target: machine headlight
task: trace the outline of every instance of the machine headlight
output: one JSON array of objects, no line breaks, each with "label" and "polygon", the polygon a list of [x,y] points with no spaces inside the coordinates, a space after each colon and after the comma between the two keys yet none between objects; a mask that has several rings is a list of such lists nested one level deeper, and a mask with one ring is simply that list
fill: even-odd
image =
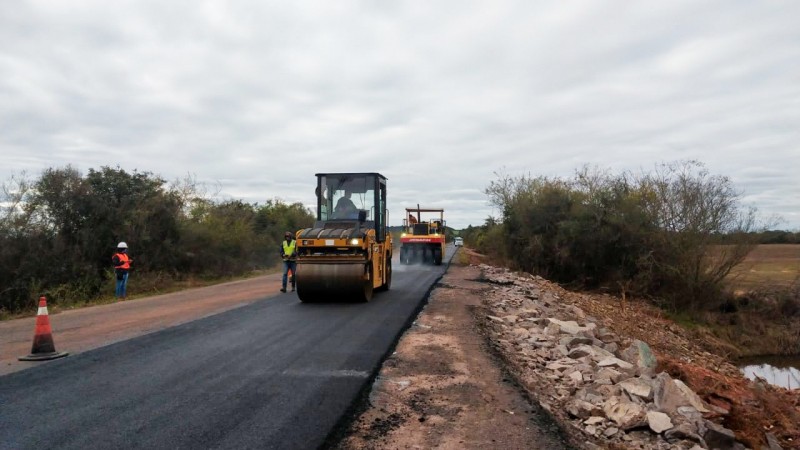
[{"label": "machine headlight", "polygon": [[407,233],[403,232],[402,234],[401,232],[401,237],[405,237]]},{"label": "machine headlight", "polygon": [[359,245],[359,239],[355,238],[352,238],[350,242],[351,245]]}]

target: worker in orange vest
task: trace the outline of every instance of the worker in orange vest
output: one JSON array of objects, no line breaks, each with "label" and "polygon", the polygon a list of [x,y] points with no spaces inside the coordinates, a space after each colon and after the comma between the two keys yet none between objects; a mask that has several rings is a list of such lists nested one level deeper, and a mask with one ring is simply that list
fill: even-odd
[{"label": "worker in orange vest", "polygon": [[126,289],[129,270],[133,261],[127,253],[128,245],[124,241],[118,243],[116,252],[112,257],[112,263],[115,269],[116,281],[116,286],[115,297],[125,299],[126,297]]}]

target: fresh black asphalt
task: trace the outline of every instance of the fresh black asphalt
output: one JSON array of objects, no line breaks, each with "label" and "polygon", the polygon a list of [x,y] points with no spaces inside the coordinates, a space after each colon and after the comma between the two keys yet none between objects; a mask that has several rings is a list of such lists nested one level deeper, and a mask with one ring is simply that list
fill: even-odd
[{"label": "fresh black asphalt", "polygon": [[376,294],[371,302],[356,304],[302,304],[294,294],[282,294],[230,311],[0,377],[0,449],[311,449],[320,447],[375,374],[383,360],[425,300],[433,284],[444,273],[446,266],[399,266],[396,261],[391,291]]}]

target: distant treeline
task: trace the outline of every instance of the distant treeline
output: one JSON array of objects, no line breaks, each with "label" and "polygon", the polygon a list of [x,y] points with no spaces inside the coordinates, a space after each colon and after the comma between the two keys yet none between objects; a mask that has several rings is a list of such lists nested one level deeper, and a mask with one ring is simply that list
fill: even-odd
[{"label": "distant treeline", "polygon": [[[780,230],[771,230],[767,231],[763,231],[755,233],[751,233],[753,238],[759,244],[800,244],[800,232],[795,232]],[[726,242],[729,236],[722,236],[720,241]]]},{"label": "distant treeline", "polygon": [[[739,205],[740,195],[727,177],[712,175],[698,162],[680,162],[659,165],[651,172],[614,174],[585,167],[569,179],[559,178],[499,175],[486,189],[490,202],[502,212],[502,218],[489,218],[483,226],[467,228],[460,233],[470,245],[517,268],[563,283],[584,288],[599,288],[646,297],[674,310],[692,310],[714,306],[723,301],[723,281],[733,267],[743,260],[752,246],[774,234],[756,230],[755,212]],[[719,245],[723,236],[725,245]]]},{"label": "distant treeline", "polygon": [[16,312],[31,308],[40,294],[48,294],[51,302],[71,303],[92,299],[109,290],[113,283],[110,259],[118,242],[127,241],[134,262],[131,289],[136,292],[136,278],[146,274],[159,278],[176,280],[189,276],[212,277],[236,275],[275,264],[278,260],[278,246],[284,232],[310,226],[313,222],[313,215],[299,203],[286,204],[278,200],[268,200],[264,205],[244,203],[238,200],[212,201],[191,177],[170,184],[154,174],[103,167],[84,175],[72,167],[47,169],[36,181],[23,176],[15,177],[3,184],[0,202],[0,313]]}]

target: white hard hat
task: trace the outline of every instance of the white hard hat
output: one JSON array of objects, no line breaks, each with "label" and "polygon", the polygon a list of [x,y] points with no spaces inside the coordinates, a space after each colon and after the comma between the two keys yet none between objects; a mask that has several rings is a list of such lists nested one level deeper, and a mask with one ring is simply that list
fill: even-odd
[{"label": "white hard hat", "polygon": [[125,241],[121,242],[117,245],[117,248],[128,248],[128,246]]}]

